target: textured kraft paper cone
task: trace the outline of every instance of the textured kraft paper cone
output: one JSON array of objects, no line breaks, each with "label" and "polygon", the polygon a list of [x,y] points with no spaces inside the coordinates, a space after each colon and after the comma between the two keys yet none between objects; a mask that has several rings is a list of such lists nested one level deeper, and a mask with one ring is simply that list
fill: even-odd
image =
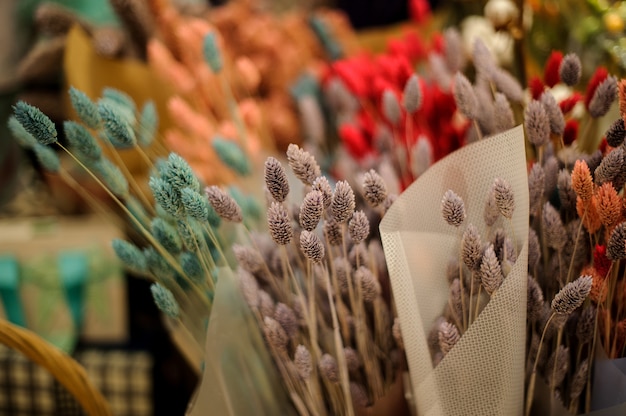
[{"label": "textured kraft paper cone", "polygon": [[[523,412],[527,283],[528,189],[523,127],[518,127],[464,147],[432,166],[399,197],[384,217],[380,229],[406,351],[417,415],[517,415]],[[490,188],[496,178],[505,179],[513,188],[516,206],[512,220],[497,220],[511,238],[513,225],[519,257],[500,288],[447,356],[434,369],[427,344],[427,335],[435,319],[441,315],[447,302],[449,290],[445,272],[449,259],[458,254],[462,231],[471,223],[477,227],[484,241],[488,234],[483,218],[484,205]],[[458,230],[444,222],[440,209],[441,199],[449,188],[463,198],[467,214],[465,221]]]}]

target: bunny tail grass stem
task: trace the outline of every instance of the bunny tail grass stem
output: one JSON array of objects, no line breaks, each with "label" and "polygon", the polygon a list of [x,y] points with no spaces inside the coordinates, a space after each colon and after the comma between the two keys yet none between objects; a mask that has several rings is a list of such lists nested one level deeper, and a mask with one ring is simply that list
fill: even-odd
[{"label": "bunny tail grass stem", "polygon": [[535,383],[538,363],[540,358],[541,350],[544,338],[548,328],[552,320],[557,314],[553,312],[550,316],[543,329],[532,370],[529,383],[527,392],[526,401],[525,416],[529,416],[531,409],[533,400]]},{"label": "bunny tail grass stem", "polygon": [[[343,302],[341,298],[341,294],[335,270],[334,261],[328,261],[331,270],[330,275],[332,279],[332,287],[334,291],[336,298],[336,302],[341,304]],[[349,345],[351,339],[349,325],[346,318],[343,314],[339,314],[339,321],[342,329],[341,333],[343,337],[343,341],[345,345]],[[326,246],[329,250],[329,258],[334,258],[334,254],[331,246],[329,242],[327,233],[324,233],[325,235]]]},{"label": "bunny tail grass stem", "polygon": [[483,136],[479,126],[477,120],[473,119],[472,122],[473,125],[477,135],[477,137],[479,141],[483,139]]},{"label": "bunny tail grass stem", "polygon": [[318,337],[317,318],[315,300],[315,279],[312,275],[311,270],[311,261],[307,260],[306,278],[307,282],[309,317],[311,320],[310,325],[310,333],[311,343],[315,345],[318,344]]},{"label": "bunny tail grass stem", "polygon": [[[589,413],[591,405],[591,383],[592,365],[589,365],[587,376],[587,379],[585,391],[585,413]],[[594,324],[594,328],[593,337],[591,342],[591,346],[589,354],[589,357],[595,357],[598,337],[598,321],[600,313],[596,313]],[[602,293],[603,288],[601,288],[599,293]],[[593,363],[593,360],[589,362]],[[610,267],[612,268],[613,263]]]},{"label": "bunny tail grass stem", "polygon": [[[193,237],[194,244],[201,266],[206,277],[205,280],[207,283],[210,290],[215,291],[215,285],[213,281],[212,274],[210,270],[211,268],[216,269],[215,263],[208,265],[204,253],[208,253],[206,257],[211,257],[210,252],[207,247],[206,242],[203,242],[203,246],[201,250],[200,245],[197,240]],[[188,222],[186,226],[189,226]],[[211,260],[212,263],[212,257]]]},{"label": "bunny tail grass stem", "polygon": [[347,371],[347,365],[344,351],[344,347],[339,329],[339,323],[337,317],[337,313],[331,292],[330,281],[327,269],[324,267],[324,272],[326,279],[326,290],[331,312],[334,341],[335,345],[342,389],[345,396],[346,406],[346,414],[349,416],[353,416],[355,415],[352,403],[349,382],[349,375]]},{"label": "bunny tail grass stem", "polygon": [[151,160],[143,149],[136,143],[135,142],[134,148],[143,160],[146,165],[150,170],[154,170],[154,165]]},{"label": "bunny tail grass stem", "polygon": [[[356,301],[352,279],[352,271],[348,268],[346,277],[347,281],[348,291],[351,309],[352,309],[353,313],[358,313],[357,310],[358,306]],[[348,259],[347,249],[346,245],[345,236],[347,235],[345,223],[341,223],[341,228],[342,242],[341,242],[343,254],[343,259]]]},{"label": "bunny tail grass stem", "polygon": [[590,135],[597,127],[597,119],[589,116],[588,115],[583,132],[577,137],[581,138],[578,141],[578,150],[584,153],[588,154],[592,154],[595,149],[597,148],[597,144]]},{"label": "bunny tail grass stem", "polygon": [[152,235],[136,217],[129,210],[92,171],[88,168],[64,146],[57,141],[56,144],[64,151],[81,167],[85,170],[108,195],[124,212],[134,224],[142,234],[177,272],[191,285],[206,305],[206,306],[210,306],[209,301],[196,285],[186,274],[182,269],[180,265],[173,257],[170,253],[161,246]]}]

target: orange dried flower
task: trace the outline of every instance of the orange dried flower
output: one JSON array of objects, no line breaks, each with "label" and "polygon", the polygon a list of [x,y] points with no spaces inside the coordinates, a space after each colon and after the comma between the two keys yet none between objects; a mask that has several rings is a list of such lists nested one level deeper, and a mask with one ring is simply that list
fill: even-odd
[{"label": "orange dried flower", "polygon": [[590,200],[585,203],[580,196],[577,199],[576,207],[578,215],[582,220],[585,227],[590,234],[593,234],[598,231],[602,224],[598,212],[596,196],[592,196]]},{"label": "orange dried flower", "polygon": [[600,275],[594,266],[587,266],[580,272],[583,274],[590,275],[592,278],[592,285],[591,290],[589,295],[590,299],[596,303],[600,303],[605,301],[608,291],[608,285],[604,283],[605,277]]},{"label": "orange dried flower", "polygon": [[600,220],[602,224],[609,228],[620,221],[622,217],[622,199],[618,196],[617,192],[611,183],[609,182],[603,184],[598,188],[596,193],[597,207]]},{"label": "orange dried flower", "polygon": [[591,199],[593,192],[593,180],[588,166],[585,160],[576,160],[574,168],[572,172],[572,186],[577,195],[585,202],[589,201]]},{"label": "orange dried flower", "polygon": [[626,122],[626,79],[621,79],[619,83],[618,84],[619,106],[619,110],[621,115],[625,122]]}]

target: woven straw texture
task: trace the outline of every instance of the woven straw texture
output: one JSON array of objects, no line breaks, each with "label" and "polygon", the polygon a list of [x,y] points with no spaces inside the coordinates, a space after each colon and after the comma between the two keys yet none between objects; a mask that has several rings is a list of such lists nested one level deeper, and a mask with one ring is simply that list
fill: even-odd
[{"label": "woven straw texture", "polygon": [[[511,130],[466,146],[432,166],[400,196],[384,217],[380,229],[405,345],[415,403],[418,415],[517,415],[523,412],[527,263],[527,246],[529,207],[523,128],[519,126]],[[479,316],[443,360],[434,369],[427,344],[427,335],[435,319],[442,314],[448,299],[449,290],[445,272],[450,257],[458,253],[462,232],[469,223],[474,224],[485,239],[488,234],[483,218],[484,204],[490,188],[496,178],[505,179],[513,188],[516,207],[511,221],[500,218],[500,225],[511,238],[515,237],[519,256],[512,270]],[[457,229],[447,224],[441,214],[441,199],[449,188],[463,198],[467,214],[465,222]]]}]

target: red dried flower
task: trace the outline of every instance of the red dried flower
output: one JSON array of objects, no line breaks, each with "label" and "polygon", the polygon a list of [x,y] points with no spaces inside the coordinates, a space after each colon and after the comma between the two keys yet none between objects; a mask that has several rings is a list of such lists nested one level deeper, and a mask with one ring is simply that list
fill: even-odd
[{"label": "red dried flower", "polygon": [[532,99],[537,100],[539,100],[545,89],[545,86],[542,80],[537,76],[532,76],[528,82],[528,86],[531,93]]},{"label": "red dried flower", "polygon": [[565,115],[571,111],[576,104],[582,100],[582,96],[579,92],[574,92],[572,95],[567,98],[563,99],[559,104],[560,107],[563,114]]},{"label": "red dried flower", "polygon": [[606,68],[602,66],[597,68],[589,82],[587,87],[584,100],[585,106],[588,109],[591,101],[594,95],[595,91],[599,85],[601,83],[607,78],[608,72]]},{"label": "red dried flower", "polygon": [[571,119],[566,122],[564,129],[563,136],[564,145],[569,146],[576,140],[578,134],[579,128],[579,123],[576,119]]},{"label": "red dried flower", "polygon": [[563,56],[562,52],[558,51],[553,51],[549,57],[546,63],[544,73],[544,81],[546,85],[550,88],[554,87],[558,83],[560,82],[560,77],[559,70]]},{"label": "red dried flower", "polygon": [[596,245],[593,254],[594,261],[594,265],[596,270],[600,276],[606,276],[610,268],[611,262],[606,255],[606,246],[602,245]]},{"label": "red dried flower", "polygon": [[344,145],[348,151],[355,159],[359,160],[368,154],[371,150],[369,144],[360,130],[355,126],[348,124],[343,124],[339,129],[339,135]]},{"label": "red dried flower", "polygon": [[431,13],[429,2],[426,0],[410,0],[408,5],[409,7],[409,15],[413,21],[418,23],[422,23],[426,21],[430,17]]}]

